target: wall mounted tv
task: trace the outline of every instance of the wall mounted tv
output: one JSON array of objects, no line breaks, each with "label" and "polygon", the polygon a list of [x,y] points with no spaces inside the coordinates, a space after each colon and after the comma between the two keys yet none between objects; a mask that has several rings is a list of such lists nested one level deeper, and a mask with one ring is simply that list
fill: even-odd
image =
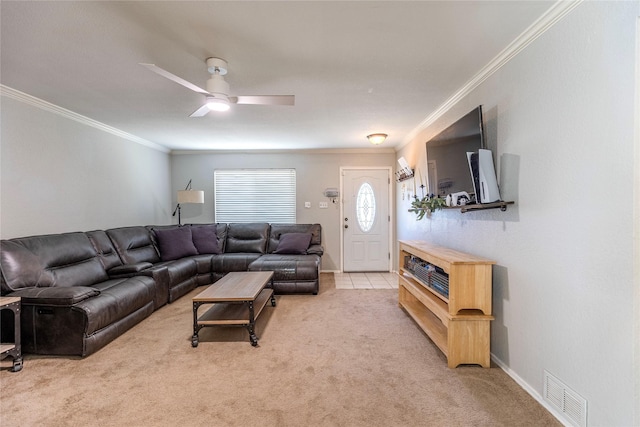
[{"label": "wall mounted tv", "polygon": [[427,159],[427,173],[428,193],[441,197],[445,197],[449,194],[465,191],[473,198],[474,192],[474,184],[470,170],[467,152],[476,152],[480,149],[486,148],[484,144],[484,135],[482,115],[482,105],[473,110],[428,141],[426,145]]}]

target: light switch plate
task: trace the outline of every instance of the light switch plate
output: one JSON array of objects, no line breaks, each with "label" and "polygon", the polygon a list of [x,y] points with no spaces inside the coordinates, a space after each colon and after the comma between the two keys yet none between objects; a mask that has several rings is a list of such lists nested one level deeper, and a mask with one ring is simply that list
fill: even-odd
[{"label": "light switch plate", "polygon": [[323,209],[327,209],[328,207],[328,202],[319,202],[319,208]]},{"label": "light switch plate", "polygon": [[304,203],[304,207],[307,208],[311,208],[311,202],[308,202],[308,201]]}]

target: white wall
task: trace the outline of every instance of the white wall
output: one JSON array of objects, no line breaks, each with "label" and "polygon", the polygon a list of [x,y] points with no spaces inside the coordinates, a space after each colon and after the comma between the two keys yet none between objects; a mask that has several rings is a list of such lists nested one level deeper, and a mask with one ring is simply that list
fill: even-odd
[{"label": "white wall", "polygon": [[170,222],[171,204],[169,154],[127,140],[63,116],[2,95],[1,137],[0,142],[1,170],[1,193],[0,234],[3,239],[32,235],[99,229],[130,225],[163,224]]},{"label": "white wall", "polygon": [[[330,204],[328,209],[318,209],[318,202],[328,200],[323,194],[324,188],[340,186],[339,169],[345,166],[395,167],[395,153],[388,149],[251,153],[221,153],[199,152],[172,155],[140,145],[66,117],[6,96],[2,96],[0,153],[1,159],[1,187],[0,236],[4,239],[31,235],[90,230],[132,225],[177,223],[177,217],[170,217],[176,205],[177,192],[192,178],[193,188],[205,190],[205,205],[183,205],[182,222],[213,222],[213,171],[217,168],[295,168],[297,172],[297,222],[302,223],[320,223],[323,227],[323,243],[326,252],[323,258],[323,269],[331,271],[340,269],[339,204]],[[304,208],[304,201],[312,202],[312,209]]]},{"label": "white wall", "polygon": [[[322,194],[327,187],[340,188],[340,166],[366,166],[370,167],[389,166],[393,167],[396,161],[394,153],[388,150],[373,150],[354,152],[346,150],[335,152],[312,151],[306,152],[216,153],[195,152],[190,154],[172,154],[172,173],[173,205],[175,209],[177,191],[185,188],[187,182],[192,179],[192,188],[205,191],[205,205],[182,205],[182,223],[203,223],[214,222],[213,185],[214,169],[251,168],[295,168],[297,177],[297,223],[318,223],[322,225],[325,253],[322,258],[322,270],[335,271],[340,269],[341,250],[340,245],[340,230],[341,226],[339,204],[329,204],[329,209],[318,209],[319,201],[330,201]],[[304,208],[304,201],[311,201],[312,209]],[[173,221],[177,223],[177,216]]]},{"label": "white wall", "polygon": [[496,260],[493,294],[494,314],[491,349],[494,359],[533,393],[543,394],[543,369],[548,371],[588,400],[588,424],[595,426],[630,426],[638,422],[639,397],[634,395],[634,383],[640,375],[640,370],[634,357],[634,321],[633,232],[634,75],[637,2],[584,2],[421,133],[398,153],[426,174],[425,141],[479,104],[483,105],[489,148],[493,149],[503,199],[517,202],[505,212],[483,211],[462,214],[458,211],[441,211],[418,223],[407,211],[409,201],[398,201],[398,239],[422,239]]}]

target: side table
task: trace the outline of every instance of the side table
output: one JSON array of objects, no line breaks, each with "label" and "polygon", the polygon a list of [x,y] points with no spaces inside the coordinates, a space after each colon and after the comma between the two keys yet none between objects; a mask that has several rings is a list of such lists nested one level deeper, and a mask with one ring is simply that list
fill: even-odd
[{"label": "side table", "polygon": [[12,371],[15,372],[22,370],[23,364],[21,349],[21,334],[20,321],[21,299],[18,297],[0,297],[0,311],[9,310],[13,312],[14,318],[14,342],[8,343],[4,342],[0,343],[0,360],[5,358],[7,356],[12,356],[13,360],[13,364]]}]

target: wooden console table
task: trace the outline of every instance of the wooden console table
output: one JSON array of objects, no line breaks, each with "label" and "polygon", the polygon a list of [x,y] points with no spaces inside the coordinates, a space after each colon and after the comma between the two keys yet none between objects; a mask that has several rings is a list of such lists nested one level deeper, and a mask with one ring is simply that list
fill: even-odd
[{"label": "wooden console table", "polygon": [[[445,248],[431,245],[423,241],[399,241],[399,303],[447,357],[448,368],[454,368],[461,364],[477,364],[486,368],[490,368],[490,321],[495,318],[491,315],[492,305],[492,269],[493,261]],[[446,286],[435,282],[432,286],[426,276],[432,273],[423,273],[427,268],[435,272],[435,266],[440,270],[439,274]],[[419,265],[420,272],[416,272],[412,265]]]}]

